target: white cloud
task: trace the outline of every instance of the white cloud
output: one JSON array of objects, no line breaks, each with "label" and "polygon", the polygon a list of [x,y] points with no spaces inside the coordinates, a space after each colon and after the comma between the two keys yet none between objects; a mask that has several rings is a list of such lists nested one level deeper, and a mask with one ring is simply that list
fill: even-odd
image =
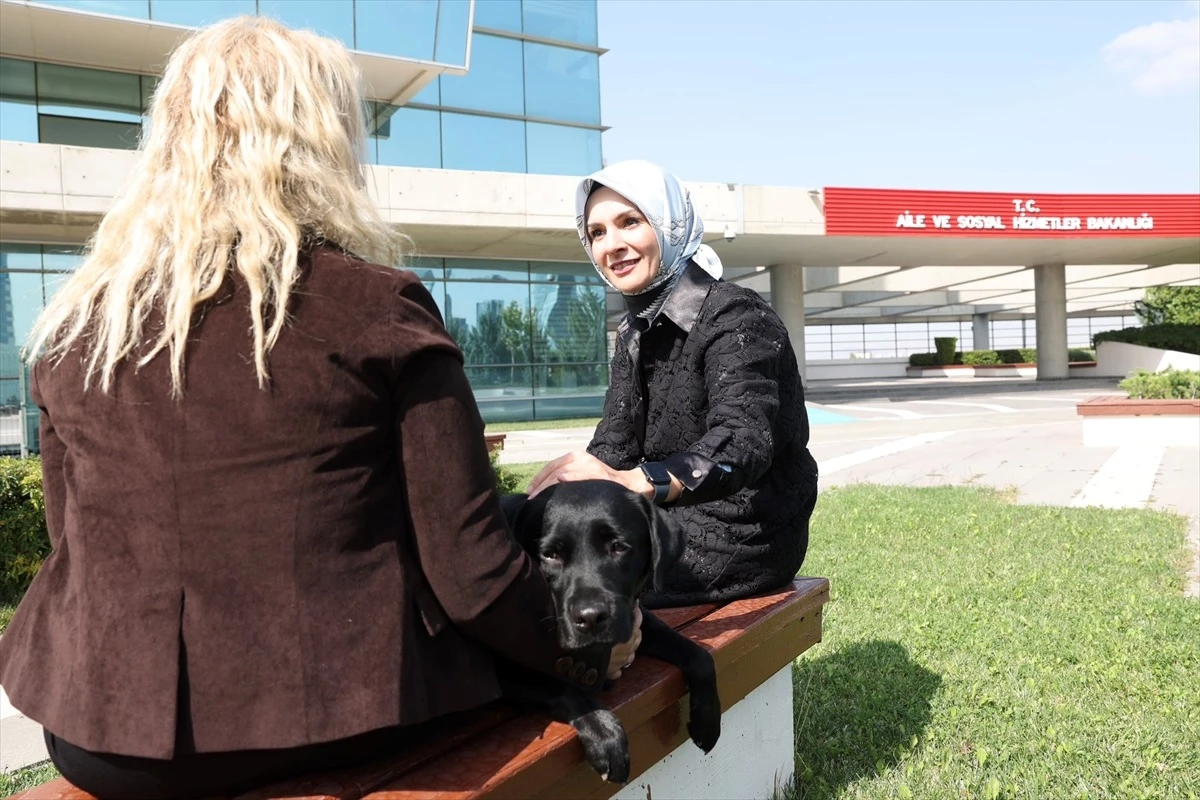
[{"label": "white cloud", "polygon": [[1102,52],[1111,69],[1129,76],[1131,84],[1136,90],[1148,94],[1164,94],[1188,90],[1200,85],[1200,0],[1191,0],[1186,4],[1189,14],[1183,19],[1156,22],[1134,28],[1118,36],[1102,48]]}]

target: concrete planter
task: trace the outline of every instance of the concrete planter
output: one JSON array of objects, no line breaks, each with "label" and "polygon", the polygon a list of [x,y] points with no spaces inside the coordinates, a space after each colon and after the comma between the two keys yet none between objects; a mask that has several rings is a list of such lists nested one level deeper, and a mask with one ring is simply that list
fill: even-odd
[{"label": "concrete planter", "polygon": [[1200,448],[1200,400],[1136,400],[1118,396],[1102,396],[1077,404],[1077,412],[1083,419],[1083,444],[1088,447],[1117,447],[1131,445],[1150,447],[1187,447]]},{"label": "concrete planter", "polygon": [[[977,366],[967,365],[954,365],[925,367],[917,366],[909,366],[906,370],[906,377],[945,377],[954,379],[983,378],[1025,378],[1037,376],[1037,363],[1021,363],[1016,364],[982,365]],[[1094,373],[1096,362],[1071,362],[1069,366],[1069,377],[1091,377]]]}]

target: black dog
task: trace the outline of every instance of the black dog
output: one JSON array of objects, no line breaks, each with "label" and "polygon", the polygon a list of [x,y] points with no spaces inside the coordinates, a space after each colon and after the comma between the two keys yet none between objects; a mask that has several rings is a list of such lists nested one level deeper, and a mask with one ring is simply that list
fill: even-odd
[{"label": "black dog", "polygon": [[[667,514],[644,498],[611,481],[595,480],[553,485],[531,499],[522,494],[502,497],[502,504],[512,530],[524,548],[537,559],[554,598],[560,644],[569,652],[604,652],[632,637],[633,612],[638,598],[650,582],[659,589],[669,568],[681,556],[684,544],[682,533]],[[606,781],[626,783],[631,769],[627,738],[619,719],[583,690],[511,665],[500,673],[505,695],[546,707],[555,718],[576,728],[588,762]],[[692,741],[707,754],[720,736],[721,710],[712,655],[644,610],[639,654],[659,658],[680,668],[690,690],[690,719],[687,727]]]}]

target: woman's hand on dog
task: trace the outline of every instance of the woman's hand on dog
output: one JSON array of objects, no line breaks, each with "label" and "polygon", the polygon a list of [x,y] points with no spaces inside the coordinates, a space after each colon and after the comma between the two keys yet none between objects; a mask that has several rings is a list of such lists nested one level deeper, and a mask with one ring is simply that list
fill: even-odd
[{"label": "woman's hand on dog", "polygon": [[[546,464],[532,480],[527,493],[531,498],[544,489],[556,483],[596,479],[616,482],[631,491],[649,499],[654,498],[654,488],[640,468],[628,470],[615,470],[584,450],[579,450],[568,453]],[[682,487],[676,478],[672,480],[673,485],[667,500],[675,499]]]},{"label": "woman's hand on dog", "polygon": [[624,670],[629,668],[633,663],[636,651],[642,640],[641,626],[642,622],[642,613],[639,605],[635,605],[633,616],[633,634],[627,642],[617,645],[612,648],[606,677],[610,680],[618,680],[622,675]]}]

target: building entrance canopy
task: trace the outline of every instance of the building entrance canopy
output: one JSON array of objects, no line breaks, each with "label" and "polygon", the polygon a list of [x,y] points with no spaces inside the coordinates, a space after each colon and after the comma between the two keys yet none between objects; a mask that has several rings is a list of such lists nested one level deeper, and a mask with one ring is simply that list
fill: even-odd
[{"label": "building entrance canopy", "polygon": [[[805,305],[809,315],[866,319],[957,315],[985,312],[1027,313],[1032,309],[1033,267],[1044,264],[1066,264],[1068,313],[1129,306],[1147,286],[1167,284],[1200,285],[1200,195],[1084,195],[994,194],[829,188],[824,190],[715,183],[688,183],[706,226],[706,240],[723,259],[727,276],[769,293],[768,266],[796,265],[806,267]],[[574,177],[371,166],[368,184],[384,215],[412,237],[421,255],[522,260],[579,261],[584,258],[574,226]],[[0,215],[3,238],[9,241],[80,243],[87,238],[132,167],[137,153],[0,141],[0,159],[5,169],[5,199]]]}]

